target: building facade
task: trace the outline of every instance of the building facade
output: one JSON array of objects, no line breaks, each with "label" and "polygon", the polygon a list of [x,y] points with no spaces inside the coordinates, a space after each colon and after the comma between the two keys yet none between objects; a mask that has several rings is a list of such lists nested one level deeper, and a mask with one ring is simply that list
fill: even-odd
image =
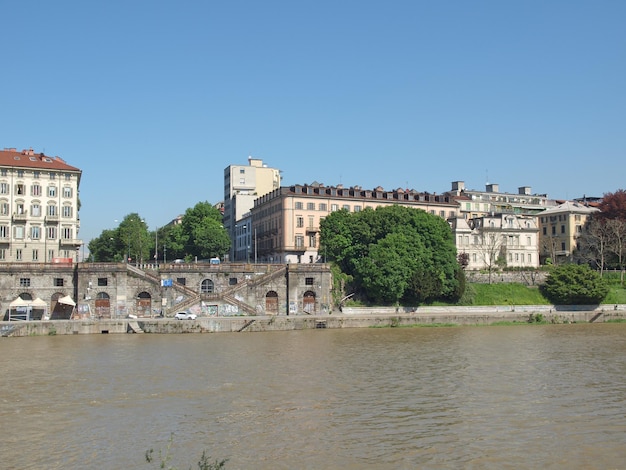
[{"label": "building facade", "polygon": [[59,157],[50,157],[40,153],[36,153],[31,149],[18,151],[14,148],[6,148],[0,151],[0,262],[36,263],[62,261],[77,261],[82,242],[78,237],[80,225],[78,199],[81,170],[68,164]]},{"label": "building facade", "polygon": [[505,267],[510,268],[533,269],[539,267],[539,231],[537,224],[536,217],[508,213],[476,217],[468,220],[462,217],[449,220],[455,239],[458,255],[466,254],[467,270],[501,269]]},{"label": "building facade", "polygon": [[252,235],[251,244],[255,258],[264,263],[316,263],[325,261],[324,253],[319,253],[319,239],[320,221],[333,212],[344,209],[350,212],[358,212],[368,208],[397,204],[423,210],[446,219],[458,216],[458,204],[453,198],[446,195],[436,195],[401,189],[386,191],[380,187],[370,190],[365,190],[360,187],[326,186],[315,182],[310,185],[297,185],[282,187],[256,199],[251,214]]},{"label": "building facade", "polygon": [[533,194],[530,186],[519,187],[517,193],[506,193],[500,192],[498,184],[486,184],[484,191],[466,189],[464,181],[454,181],[450,192],[445,193],[455,197],[458,201],[460,211],[467,220],[489,214],[499,214],[508,213],[524,215],[530,215],[537,214],[557,204],[555,201],[549,199],[546,194]]},{"label": "building facade", "polygon": [[[224,197],[223,224],[231,240],[237,240],[237,222],[252,209],[255,199],[280,187],[281,178],[279,169],[267,167],[260,158],[248,157],[248,165],[231,165],[224,169]],[[229,254],[231,261],[243,261],[237,257],[242,255],[235,250],[234,242]],[[251,235],[249,231],[246,236],[251,239]],[[251,245],[249,239],[245,246]]]},{"label": "building facade", "polygon": [[544,260],[549,258],[555,263],[571,261],[573,253],[577,246],[577,238],[580,235],[587,220],[592,214],[600,210],[596,208],[579,202],[566,201],[541,213],[538,217],[540,229],[541,247],[541,255]]}]

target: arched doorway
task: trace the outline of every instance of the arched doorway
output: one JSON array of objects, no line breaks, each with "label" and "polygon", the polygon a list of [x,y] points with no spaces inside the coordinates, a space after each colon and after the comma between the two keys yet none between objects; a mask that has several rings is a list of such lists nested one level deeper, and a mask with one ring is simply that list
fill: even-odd
[{"label": "arched doorway", "polygon": [[304,293],[303,300],[303,311],[309,314],[311,314],[315,313],[316,307],[316,300],[315,293],[311,291],[307,291]]},{"label": "arched doorway", "polygon": [[99,292],[96,297],[95,302],[95,311],[97,318],[111,318],[110,299],[109,295],[105,292]]},{"label": "arched doorway", "polygon": [[210,279],[204,279],[201,284],[201,292],[202,294],[206,294],[213,293],[214,291],[214,284],[212,280]]},{"label": "arched doorway", "polygon": [[265,310],[267,314],[278,314],[278,294],[274,291],[268,291],[266,295]]},{"label": "arched doorway", "polygon": [[152,302],[150,293],[143,291],[137,296],[136,307],[136,315],[142,317],[149,317],[151,314],[151,308]]},{"label": "arched doorway", "polygon": [[65,303],[58,301],[66,296],[62,293],[58,292],[51,295],[51,309],[50,320],[66,320],[70,319],[74,310],[74,305],[70,303]]}]

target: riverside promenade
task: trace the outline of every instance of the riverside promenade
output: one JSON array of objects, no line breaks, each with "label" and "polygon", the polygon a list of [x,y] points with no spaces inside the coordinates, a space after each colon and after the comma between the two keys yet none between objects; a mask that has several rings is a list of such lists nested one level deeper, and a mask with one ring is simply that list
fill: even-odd
[{"label": "riverside promenade", "polygon": [[389,307],[366,308],[360,307],[344,308],[342,312],[320,315],[256,316],[200,317],[195,320],[178,320],[171,318],[78,319],[74,320],[0,322],[0,336],[5,337],[15,337],[61,335],[148,333],[165,334],[238,332],[262,332],[313,329],[383,327],[397,327],[417,325],[456,325],[460,326],[483,325],[505,322],[527,323],[542,320],[552,323],[594,323],[626,319],[626,304],[614,305],[588,306],[507,306],[481,307],[437,307],[401,308]]}]

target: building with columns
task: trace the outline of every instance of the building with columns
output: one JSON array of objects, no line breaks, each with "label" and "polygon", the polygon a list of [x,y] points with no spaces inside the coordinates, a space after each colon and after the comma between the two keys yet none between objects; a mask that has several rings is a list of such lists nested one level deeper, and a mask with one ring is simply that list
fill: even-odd
[{"label": "building with columns", "polygon": [[32,148],[20,151],[14,148],[6,148],[0,151],[0,262],[15,262],[34,263],[64,261],[69,262],[78,261],[79,250],[83,243],[78,237],[80,225],[78,198],[81,170],[68,164],[59,157],[51,157],[41,153],[35,153]]}]

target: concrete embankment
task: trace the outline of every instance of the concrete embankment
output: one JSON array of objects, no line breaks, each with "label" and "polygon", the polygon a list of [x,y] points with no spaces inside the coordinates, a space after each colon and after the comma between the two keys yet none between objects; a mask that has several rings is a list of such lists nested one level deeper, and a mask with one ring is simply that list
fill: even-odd
[{"label": "concrete embankment", "polygon": [[333,328],[394,327],[402,326],[443,324],[458,325],[487,325],[500,322],[527,322],[538,318],[553,323],[587,323],[626,319],[626,305],[591,307],[518,306],[514,307],[429,307],[409,310],[401,308],[359,308],[345,309],[341,314],[321,315],[210,317],[202,317],[195,320],[153,319],[148,318],[101,320],[69,320],[14,322],[0,322],[0,332],[2,336],[34,336],[57,335],[138,333],[170,334],[234,332],[257,332]]}]

